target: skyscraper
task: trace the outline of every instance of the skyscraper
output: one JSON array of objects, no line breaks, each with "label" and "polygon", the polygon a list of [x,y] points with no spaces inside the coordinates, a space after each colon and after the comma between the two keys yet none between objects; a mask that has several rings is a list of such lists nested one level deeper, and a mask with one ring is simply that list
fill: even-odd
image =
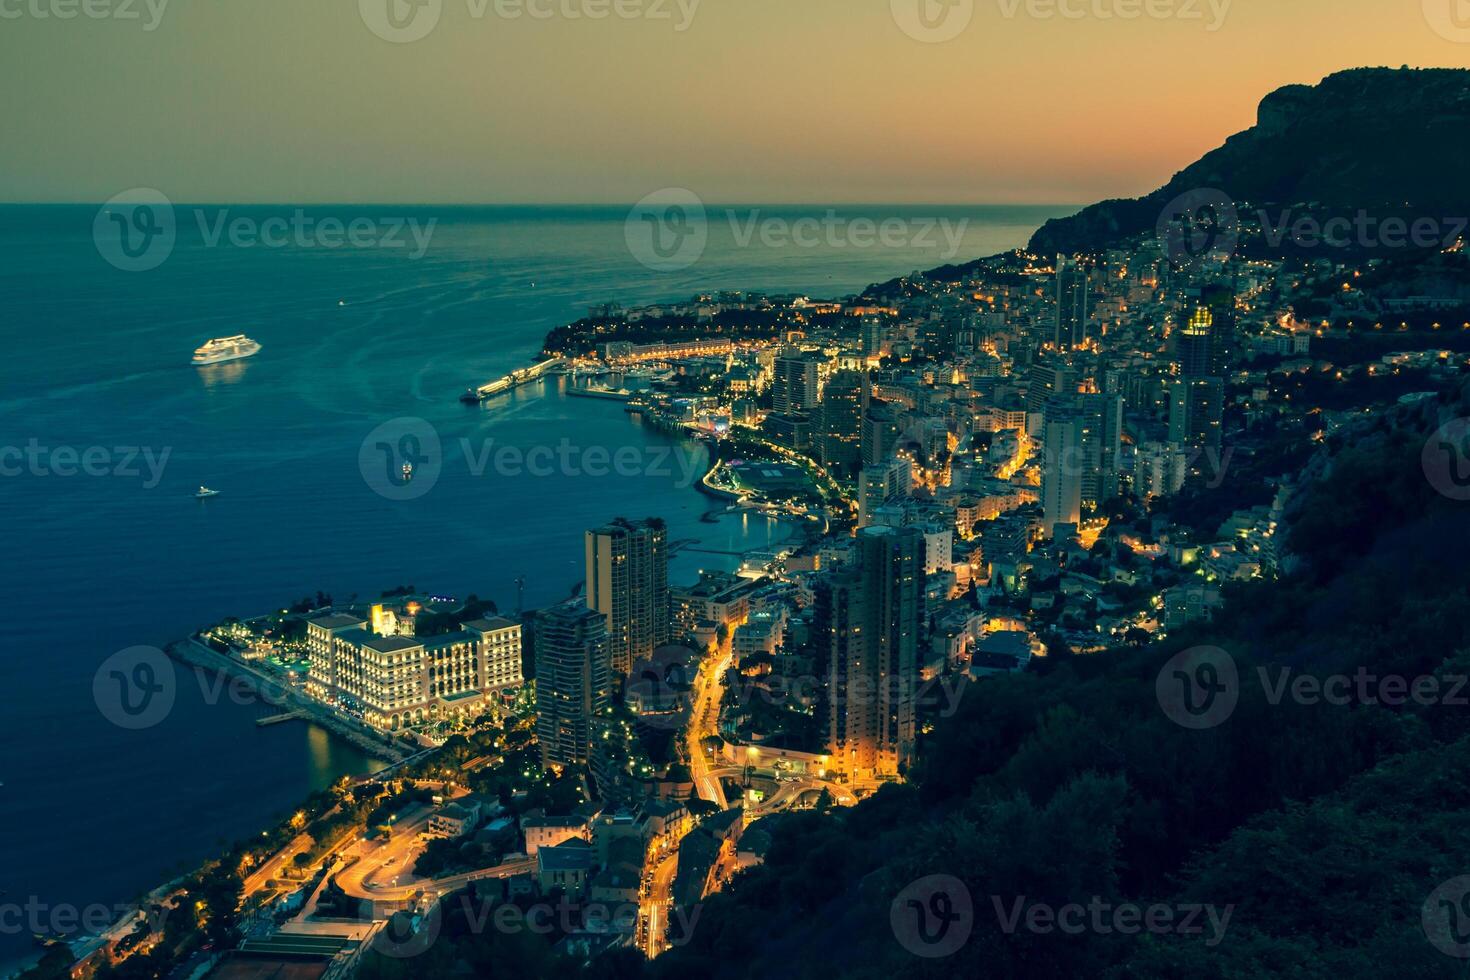
[{"label": "skyscraper", "polygon": [[544,765],[583,765],[589,761],[593,718],[610,703],[612,682],[608,654],[605,616],[576,603],[568,603],[537,614],[535,641],[537,731]]},{"label": "skyscraper", "polygon": [[862,318],[860,328],[863,353],[867,356],[881,355],[887,329],[879,316],[866,316]]},{"label": "skyscraper", "polygon": [[1052,539],[1058,523],[1080,523],[1083,475],[1085,470],[1084,427],[1082,416],[1072,405],[1057,400],[1047,405],[1047,420],[1045,425],[1041,499],[1043,510],[1043,538]]},{"label": "skyscraper", "polygon": [[864,378],[857,371],[840,371],[829,380],[823,391],[819,416],[818,448],[821,461],[824,466],[850,472],[862,463],[861,445],[864,392]]},{"label": "skyscraper", "polygon": [[1088,270],[1075,260],[1058,255],[1056,266],[1056,296],[1055,345],[1063,351],[1078,348],[1086,339],[1088,322],[1091,314]]},{"label": "skyscraper", "polygon": [[862,423],[861,446],[862,464],[875,465],[885,462],[896,450],[901,432],[900,415],[896,406],[886,402],[872,401],[865,412]]},{"label": "skyscraper", "polygon": [[1216,448],[1220,446],[1224,403],[1224,381],[1216,372],[1220,354],[1213,337],[1214,315],[1208,307],[1198,306],[1191,316],[1190,321],[1177,335],[1175,354],[1179,377],[1170,387],[1169,440],[1190,448]]},{"label": "skyscraper", "polygon": [[1061,358],[1052,358],[1033,362],[1028,375],[1027,408],[1028,415],[1040,416],[1050,400],[1058,396],[1070,395],[1076,389],[1076,380],[1073,371],[1061,362]]},{"label": "skyscraper", "polygon": [[613,670],[626,676],[635,661],[651,656],[654,649],[668,642],[670,623],[667,535],[663,520],[651,519],[635,523],[620,519],[607,526],[585,532],[586,604],[606,617],[609,658]]},{"label": "skyscraper", "polygon": [[915,695],[918,678],[918,651],[923,624],[925,536],[915,528],[869,527],[857,533],[855,567],[824,579],[818,584],[816,622],[818,648],[825,659],[828,677],[827,702],[829,750],[837,767],[857,777],[892,777],[908,767],[914,759],[916,738]]},{"label": "skyscraper", "polygon": [[778,414],[808,413],[818,405],[820,377],[818,357],[794,349],[787,349],[775,360],[772,392],[774,409]]},{"label": "skyscraper", "polygon": [[1213,284],[1203,288],[1201,295],[1201,305],[1209,310],[1212,318],[1211,341],[1211,375],[1224,376],[1227,372],[1235,348],[1238,317],[1235,304],[1235,292],[1233,286],[1222,284]]},{"label": "skyscraper", "polygon": [[858,479],[859,513],[859,526],[864,527],[875,523],[874,512],[891,501],[908,497],[912,488],[912,465],[907,459],[897,458],[884,463],[863,468]]},{"label": "skyscraper", "polygon": [[1078,397],[1077,401],[1082,424],[1082,461],[1083,467],[1081,491],[1083,502],[1096,506],[1119,495],[1124,400],[1121,395],[1101,394],[1086,394]]}]

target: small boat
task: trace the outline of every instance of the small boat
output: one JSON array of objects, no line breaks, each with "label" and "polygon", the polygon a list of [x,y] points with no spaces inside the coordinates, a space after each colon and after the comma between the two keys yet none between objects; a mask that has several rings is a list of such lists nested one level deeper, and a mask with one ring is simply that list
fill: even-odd
[{"label": "small boat", "polygon": [[205,499],[219,495],[221,491],[211,489],[205,486],[200,486],[198,490],[194,495],[195,499]]},{"label": "small boat", "polygon": [[402,464],[401,471],[404,484],[410,482],[414,474],[414,465],[410,462],[406,462]]}]

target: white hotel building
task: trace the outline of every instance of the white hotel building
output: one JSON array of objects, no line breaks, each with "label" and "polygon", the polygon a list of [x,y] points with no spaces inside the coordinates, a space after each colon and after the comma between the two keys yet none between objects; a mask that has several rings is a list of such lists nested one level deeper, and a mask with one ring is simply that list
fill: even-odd
[{"label": "white hotel building", "polygon": [[307,694],[379,729],[392,731],[453,717],[469,718],[485,711],[495,691],[522,685],[521,625],[501,618],[466,622],[457,633],[427,638],[379,635],[371,631],[367,620],[354,616],[335,615],[308,622],[307,638],[310,668],[306,685]]}]

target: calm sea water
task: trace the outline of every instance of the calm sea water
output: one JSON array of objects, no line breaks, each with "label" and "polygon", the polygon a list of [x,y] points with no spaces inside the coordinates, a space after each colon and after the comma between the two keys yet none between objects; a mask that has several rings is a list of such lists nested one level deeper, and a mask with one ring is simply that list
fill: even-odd
[{"label": "calm sea water", "polygon": [[[306,724],[256,728],[262,708],[213,699],[188,675],[167,720],[144,731],[124,731],[103,718],[92,697],[93,676],[109,654],[138,644],[159,645],[226,615],[256,613],[320,589],[341,598],[411,583],[426,591],[487,596],[513,610],[516,576],[525,576],[528,609],[566,597],[581,578],[581,530],[621,515],[665,517],[673,539],[698,543],[674,561],[678,579],[738,560],[724,555],[782,540],[788,529],[753,517],[701,522],[710,502],[689,488],[673,451],[695,451],[642,428],[617,403],[564,397],[554,386],[530,386],[479,410],[456,403],[459,392],[527,363],[547,330],[601,302],[646,303],[729,287],[836,297],[898,274],[1015,247],[1058,208],[897,209],[868,215],[906,220],[942,217],[963,234],[954,250],[941,233],[861,247],[828,235],[811,248],[782,243],[781,226],[803,214],[766,210],[776,232],[749,239],[716,212],[701,259],[688,268],[663,273],[639,263],[626,244],[623,210],[310,211],[308,218],[436,221],[426,252],[380,247],[328,247],[308,236],[276,246],[210,239],[209,229],[243,217],[247,232],[280,210],[176,207],[177,241],[165,262],[148,271],[122,271],[105,262],[93,240],[96,207],[0,208],[0,444],[29,454],[0,477],[0,582],[9,601],[1,643],[0,903],[109,904],[128,899],[285,812],[306,793],[344,774],[371,771],[379,762]],[[443,444],[442,474],[422,497],[393,501],[372,490],[359,463],[364,439],[384,422],[423,419]],[[555,467],[549,476],[476,469],[487,448],[561,446],[566,440],[580,465],[592,446],[649,464],[600,478]],[[187,358],[203,339],[245,332],[264,344],[261,355],[233,366],[194,370]],[[0,938],[0,970],[27,951],[30,927]],[[73,449],[107,475],[62,475]],[[203,483],[224,491],[205,503],[190,496]]]}]

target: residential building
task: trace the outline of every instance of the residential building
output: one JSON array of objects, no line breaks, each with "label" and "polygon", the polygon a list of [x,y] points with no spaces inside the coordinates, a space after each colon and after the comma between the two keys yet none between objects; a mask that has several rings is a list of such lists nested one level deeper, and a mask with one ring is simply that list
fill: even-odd
[{"label": "residential building", "polygon": [[535,651],[536,674],[537,732],[545,765],[586,765],[589,761],[594,718],[609,705],[612,688],[612,674],[608,652],[606,616],[596,611],[571,602],[542,612],[537,616]]},{"label": "residential building", "polygon": [[635,661],[648,658],[656,648],[668,642],[670,627],[667,532],[663,520],[651,519],[635,523],[620,519],[609,525],[585,533],[586,596],[588,606],[606,616],[608,655],[613,670],[626,676]]},{"label": "residential building", "polygon": [[912,763],[916,737],[914,696],[918,674],[919,644],[923,626],[925,538],[917,529],[876,526],[862,529],[856,538],[857,566],[823,579],[816,588],[816,643],[827,663],[828,743],[834,766],[860,778],[892,778]]}]

